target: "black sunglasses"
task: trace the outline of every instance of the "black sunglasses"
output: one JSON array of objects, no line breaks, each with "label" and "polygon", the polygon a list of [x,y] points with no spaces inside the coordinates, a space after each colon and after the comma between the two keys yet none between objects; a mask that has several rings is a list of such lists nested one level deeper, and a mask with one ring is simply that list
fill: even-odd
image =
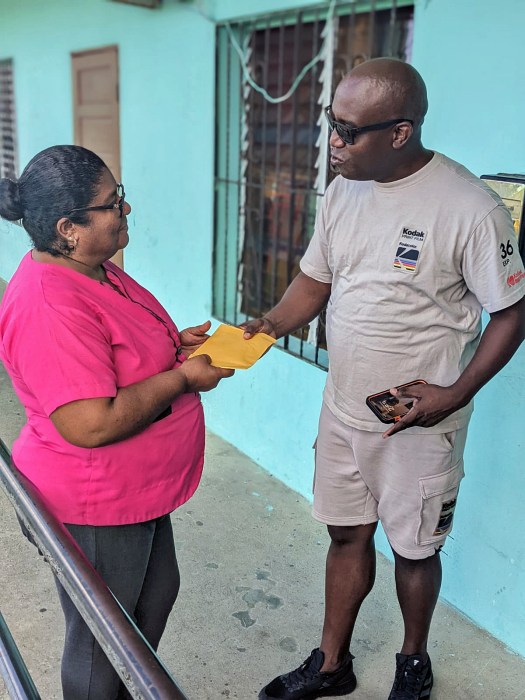
[{"label": "black sunglasses", "polygon": [[75,212],[82,211],[92,211],[105,210],[118,209],[120,218],[124,217],[123,216],[123,210],[125,202],[125,193],[123,184],[119,183],[116,188],[117,194],[117,201],[112,204],[106,205],[102,205],[85,207],[77,208],[70,210],[70,214]]},{"label": "black sunglasses", "polygon": [[356,135],[367,132],[385,129],[401,122],[408,122],[413,126],[413,120],[405,118],[398,118],[375,124],[358,127],[350,127],[347,123],[339,122],[334,119],[331,104],[324,108],[324,113],[328,123],[330,130],[335,130],[337,134],[346,145],[354,145]]}]

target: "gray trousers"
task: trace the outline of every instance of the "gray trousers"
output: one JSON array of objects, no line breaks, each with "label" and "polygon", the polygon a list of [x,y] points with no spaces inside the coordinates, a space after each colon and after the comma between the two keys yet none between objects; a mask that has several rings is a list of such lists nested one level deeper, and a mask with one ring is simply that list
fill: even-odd
[{"label": "gray trousers", "polygon": [[[118,526],[91,526],[65,525],[123,607],[133,619],[151,646],[156,650],[179,590],[180,580],[170,519],[168,515],[140,524]],[[104,653],[61,585],[57,579],[56,584],[65,618],[66,628],[64,651],[62,659],[61,674],[64,700],[113,700],[130,697]]]}]

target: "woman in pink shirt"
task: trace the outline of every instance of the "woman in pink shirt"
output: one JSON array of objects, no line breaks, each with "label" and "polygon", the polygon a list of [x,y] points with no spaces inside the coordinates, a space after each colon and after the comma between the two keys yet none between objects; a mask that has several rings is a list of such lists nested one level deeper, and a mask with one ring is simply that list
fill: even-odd
[{"label": "woman in pink shirt", "polygon": [[[210,366],[207,356],[185,359],[205,339],[209,323],[179,331],[159,301],[108,259],[129,243],[127,217],[131,210],[123,190],[98,155],[78,146],[55,146],[38,153],[29,163],[17,182],[0,178],[0,216],[10,221],[21,220],[33,243],[7,287],[0,309],[0,354],[27,415],[27,422],[13,448],[13,460],[19,470],[38,488],[55,516],[63,522],[153,647],[157,647],[180,586],[169,512],[188,500],[197,488],[202,471],[204,444],[203,412],[198,392],[210,390],[233,372]],[[127,696],[113,669],[63,589],[57,584],[66,619],[66,638],[62,666],[64,700],[109,700]]]}]

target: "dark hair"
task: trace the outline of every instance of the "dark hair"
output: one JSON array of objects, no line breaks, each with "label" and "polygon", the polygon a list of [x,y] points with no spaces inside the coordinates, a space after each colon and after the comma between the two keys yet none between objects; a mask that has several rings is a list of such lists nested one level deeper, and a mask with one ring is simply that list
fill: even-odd
[{"label": "dark hair", "polygon": [[18,180],[0,179],[0,216],[10,221],[21,220],[36,249],[56,255],[67,250],[67,242],[62,240],[56,229],[56,224],[60,218],[66,216],[77,224],[86,224],[90,218],[87,212],[79,212],[69,213],[74,209],[89,206],[97,192],[97,188],[106,165],[101,158],[91,151],[80,146],[68,145],[60,145],[48,148],[37,154],[27,165]]}]

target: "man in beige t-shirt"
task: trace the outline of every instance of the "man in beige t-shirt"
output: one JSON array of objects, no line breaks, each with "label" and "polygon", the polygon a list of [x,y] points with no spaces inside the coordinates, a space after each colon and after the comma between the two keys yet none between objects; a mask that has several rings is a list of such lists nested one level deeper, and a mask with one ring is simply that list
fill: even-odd
[{"label": "man in beige t-shirt", "polygon": [[[525,337],[525,274],[509,213],[496,195],[468,170],[446,157],[423,148],[420,131],[427,108],[426,89],[422,78],[410,65],[391,59],[376,59],[360,65],[341,81],[326,115],[331,129],[330,165],[339,175],[328,188],[317,216],[315,232],[297,275],[281,300],[264,318],[245,324],[245,338],[261,330],[279,338],[308,323],[327,305],[327,341],[330,364],[318,432],[314,486],[314,517],[327,524],[331,542],[327,558],[325,619],[320,645],[299,668],[279,676],[261,690],[259,700],[306,700],[352,692],[356,685],[349,645],[360,606],[375,582],[374,532],[380,519],[394,553],[396,588],[404,622],[404,636],[389,700],[429,699],[434,678],[427,650],[429,627],[441,584],[440,550],[450,531],[463,469],[463,451],[474,394],[506,364]],[[411,409],[387,430],[367,407],[366,397],[391,388],[398,399],[410,400]],[[428,383],[396,391],[394,387],[419,379]],[[490,321],[482,333],[481,309],[490,313]]]}]

